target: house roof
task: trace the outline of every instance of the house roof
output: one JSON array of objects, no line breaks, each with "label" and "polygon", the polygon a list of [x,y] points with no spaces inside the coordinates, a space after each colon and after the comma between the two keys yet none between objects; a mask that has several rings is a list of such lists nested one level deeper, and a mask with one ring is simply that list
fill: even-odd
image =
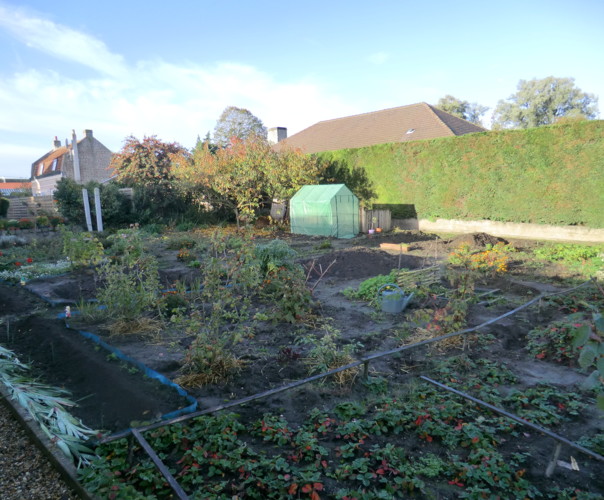
[{"label": "house roof", "polygon": [[49,174],[61,172],[63,164],[63,156],[71,150],[71,146],[68,147],[62,146],[51,151],[35,161],[32,165],[32,177],[38,177]]},{"label": "house roof", "polygon": [[31,182],[25,181],[10,181],[8,182],[0,182],[0,193],[6,195],[14,192],[26,190],[31,190]]},{"label": "house roof", "polygon": [[300,149],[306,153],[311,153],[369,146],[383,143],[404,142],[450,136],[454,136],[477,132],[482,132],[487,130],[425,103],[414,104],[319,122],[278,143],[277,148],[282,145]]}]

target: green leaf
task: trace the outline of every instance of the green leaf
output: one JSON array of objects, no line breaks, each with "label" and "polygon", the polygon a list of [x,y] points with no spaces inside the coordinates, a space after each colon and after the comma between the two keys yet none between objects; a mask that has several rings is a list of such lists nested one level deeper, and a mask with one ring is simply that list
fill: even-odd
[{"label": "green leaf", "polygon": [[583,348],[579,357],[579,364],[582,368],[586,368],[590,366],[594,363],[597,353],[595,346],[591,344],[586,344]]},{"label": "green leaf", "polygon": [[601,314],[594,314],[594,321],[596,328],[597,331],[602,335],[604,335],[604,316]]},{"label": "green leaf", "polygon": [[601,376],[604,376],[604,356],[600,355],[601,356],[597,359],[596,366]]},{"label": "green leaf", "polygon": [[590,329],[589,325],[583,325],[575,330],[572,343],[573,347],[576,348],[584,345],[587,341],[589,337],[590,333]]},{"label": "green leaf", "polygon": [[582,387],[589,390],[595,388],[599,383],[599,372],[595,369],[589,376],[582,384]]}]

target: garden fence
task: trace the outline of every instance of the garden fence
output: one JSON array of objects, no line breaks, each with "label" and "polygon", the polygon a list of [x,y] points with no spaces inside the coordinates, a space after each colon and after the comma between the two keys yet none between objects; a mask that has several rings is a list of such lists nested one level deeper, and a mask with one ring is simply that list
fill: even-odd
[{"label": "garden fence", "polygon": [[390,231],[392,228],[391,210],[376,210],[360,209],[360,231],[363,233],[367,233],[369,228],[380,228],[384,231]]}]

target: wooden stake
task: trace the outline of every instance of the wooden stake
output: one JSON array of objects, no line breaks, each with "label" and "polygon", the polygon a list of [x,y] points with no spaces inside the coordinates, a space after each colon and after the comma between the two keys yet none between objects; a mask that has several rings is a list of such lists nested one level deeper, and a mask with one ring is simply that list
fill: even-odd
[{"label": "wooden stake", "polygon": [[561,444],[562,443],[558,442],[554,451],[552,458],[547,467],[545,474],[547,478],[551,477],[554,471],[557,464],[557,462],[561,449]]}]

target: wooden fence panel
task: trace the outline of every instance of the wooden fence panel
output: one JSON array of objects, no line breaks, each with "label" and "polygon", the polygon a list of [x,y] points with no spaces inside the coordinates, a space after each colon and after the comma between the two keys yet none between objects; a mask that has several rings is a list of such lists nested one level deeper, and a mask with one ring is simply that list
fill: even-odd
[{"label": "wooden fence panel", "polygon": [[380,228],[384,231],[390,231],[392,228],[391,210],[373,210],[361,209],[360,220],[360,229],[362,233],[367,233],[372,226],[372,222],[374,228]]}]

